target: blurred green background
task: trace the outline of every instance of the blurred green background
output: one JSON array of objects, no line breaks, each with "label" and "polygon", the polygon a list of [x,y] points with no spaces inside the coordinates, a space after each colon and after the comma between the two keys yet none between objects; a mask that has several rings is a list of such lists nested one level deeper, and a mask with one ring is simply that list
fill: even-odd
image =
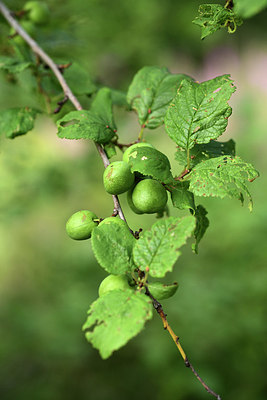
[{"label": "blurred green background", "polygon": [[[199,255],[193,254],[187,244],[173,272],[166,277],[166,282],[179,281],[180,287],[175,297],[163,302],[170,324],[179,336],[191,362],[210,386],[228,400],[264,400],[267,396],[266,373],[266,341],[267,281],[266,258],[267,213],[266,144],[267,46],[266,11],[246,21],[233,36],[224,31],[219,32],[201,42],[199,28],[191,23],[201,1],[117,0],[67,0],[47,1],[52,16],[47,26],[38,28],[37,41],[54,57],[79,62],[96,82],[122,90],[126,89],[136,71],[144,65],[166,66],[173,72],[186,73],[201,81],[229,72],[238,87],[232,99],[233,114],[222,140],[236,139],[238,156],[255,165],[262,175],[250,187],[255,202],[253,213],[234,200],[196,199],[208,209],[210,226],[200,246]],[[92,142],[58,140],[53,121],[47,117],[38,117],[35,129],[25,136],[10,141],[2,137],[0,143],[0,307],[1,329],[0,354],[0,396],[2,400],[56,400],[89,399],[99,400],[128,399],[203,400],[210,397],[183,363],[171,339],[164,330],[157,314],[144,331],[106,361],[85,341],[81,328],[90,304],[97,296],[98,285],[107,274],[95,263],[89,242],[74,242],[65,233],[65,222],[74,211],[87,208],[104,218],[112,213],[113,203],[102,187],[103,167]],[[1,72],[0,77],[0,109],[36,103],[29,76],[21,74],[16,85]],[[138,138],[137,116],[115,107],[115,116],[121,142],[129,142]],[[146,132],[145,138],[170,157],[174,174],[180,171],[174,160],[175,147],[162,129]],[[137,217],[129,209],[122,194],[121,200],[130,225],[133,229],[148,228],[155,216]],[[6,23],[0,20],[0,54],[12,54]],[[15,10],[22,8],[23,2],[10,0],[7,5]],[[171,214],[184,215],[176,210]],[[88,99],[81,97],[84,105]],[[120,153],[113,160],[122,158]]]}]

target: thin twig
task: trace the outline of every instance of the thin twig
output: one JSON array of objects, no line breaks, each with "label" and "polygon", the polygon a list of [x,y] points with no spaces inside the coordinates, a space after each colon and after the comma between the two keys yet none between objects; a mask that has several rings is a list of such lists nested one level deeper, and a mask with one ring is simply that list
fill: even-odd
[{"label": "thin twig", "polygon": [[217,400],[221,400],[221,399],[220,395],[216,393],[211,389],[209,387],[203,380],[196,371],[192,365],[189,361],[185,352],[182,347],[180,343],[179,338],[174,332],[169,324],[167,320],[166,315],[161,304],[156,300],[150,292],[147,286],[144,288],[146,289],[146,293],[145,294],[151,298],[153,305],[153,306],[159,315],[161,317],[164,329],[168,331],[174,342],[184,361],[186,367],[190,368],[193,373],[208,393],[214,396]]},{"label": "thin twig", "polygon": [[60,101],[57,102],[58,107],[52,112],[55,114],[56,114],[60,112],[64,104],[68,101],[68,97],[67,96],[63,96],[65,97]]},{"label": "thin twig", "polygon": [[[50,58],[48,54],[44,52],[42,48],[38,45],[36,41],[32,39],[29,35],[14,18],[11,12],[5,5],[1,0],[0,3],[0,11],[10,25],[14,28],[18,35],[20,35],[30,47],[34,53],[38,55],[49,67],[56,77],[63,90],[64,94],[71,102],[77,110],[83,110],[82,106],[71,90],[63,76],[61,70],[57,64]],[[95,145],[104,165],[105,169],[109,164],[109,160],[102,146],[95,142]],[[119,200],[117,196],[113,195],[114,209],[118,210],[118,214],[121,219],[126,220],[122,210],[120,204]]]}]

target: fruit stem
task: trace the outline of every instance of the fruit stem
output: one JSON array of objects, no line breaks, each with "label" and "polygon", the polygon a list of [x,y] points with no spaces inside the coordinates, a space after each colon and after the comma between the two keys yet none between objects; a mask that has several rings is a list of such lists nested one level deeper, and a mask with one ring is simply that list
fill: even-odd
[{"label": "fruit stem", "polygon": [[187,152],[187,170],[190,170],[190,151],[188,147]]},{"label": "fruit stem", "polygon": [[142,126],[139,134],[138,139],[138,140],[136,141],[141,142],[143,135],[144,130],[144,126]]}]

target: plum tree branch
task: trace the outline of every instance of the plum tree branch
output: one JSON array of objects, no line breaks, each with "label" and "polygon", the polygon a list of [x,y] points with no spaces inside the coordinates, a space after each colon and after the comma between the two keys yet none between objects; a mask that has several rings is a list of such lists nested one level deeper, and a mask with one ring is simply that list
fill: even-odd
[{"label": "plum tree branch", "polygon": [[[62,74],[61,70],[59,67],[45,51],[38,45],[36,41],[31,38],[29,34],[25,31],[12,15],[11,11],[8,9],[2,1],[0,1],[0,11],[11,27],[13,27],[17,34],[21,36],[29,46],[32,50],[51,70],[54,74],[62,88],[66,99],[67,97],[78,111],[84,109],[68,85]],[[102,146],[95,142],[95,145],[104,165],[105,169],[109,164],[109,160]],[[114,205],[114,209],[117,213],[121,219],[126,220],[123,211],[122,211],[118,197],[114,195],[112,195]]]},{"label": "plum tree branch", "polygon": [[167,320],[166,315],[161,304],[156,300],[150,292],[147,286],[145,287],[146,293],[146,295],[150,297],[152,301],[153,306],[159,315],[161,317],[164,329],[168,331],[176,346],[184,361],[186,367],[191,369],[191,370],[196,377],[208,393],[214,396],[217,400],[221,400],[221,399],[220,395],[214,392],[203,380],[196,371],[192,365],[189,361],[185,352],[182,347],[180,343],[179,338],[174,332],[169,324]]}]

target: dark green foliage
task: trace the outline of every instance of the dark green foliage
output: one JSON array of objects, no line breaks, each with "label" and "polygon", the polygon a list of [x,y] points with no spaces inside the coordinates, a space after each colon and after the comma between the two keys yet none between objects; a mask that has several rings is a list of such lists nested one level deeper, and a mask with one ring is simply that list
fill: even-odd
[{"label": "dark green foliage", "polygon": [[194,214],[195,210],[195,206],[194,197],[193,193],[188,190],[189,186],[189,183],[185,181],[186,182],[181,182],[177,181],[176,183],[169,187],[169,189],[171,193],[171,197],[174,208],[175,207],[182,210],[187,209],[188,209]]}]

